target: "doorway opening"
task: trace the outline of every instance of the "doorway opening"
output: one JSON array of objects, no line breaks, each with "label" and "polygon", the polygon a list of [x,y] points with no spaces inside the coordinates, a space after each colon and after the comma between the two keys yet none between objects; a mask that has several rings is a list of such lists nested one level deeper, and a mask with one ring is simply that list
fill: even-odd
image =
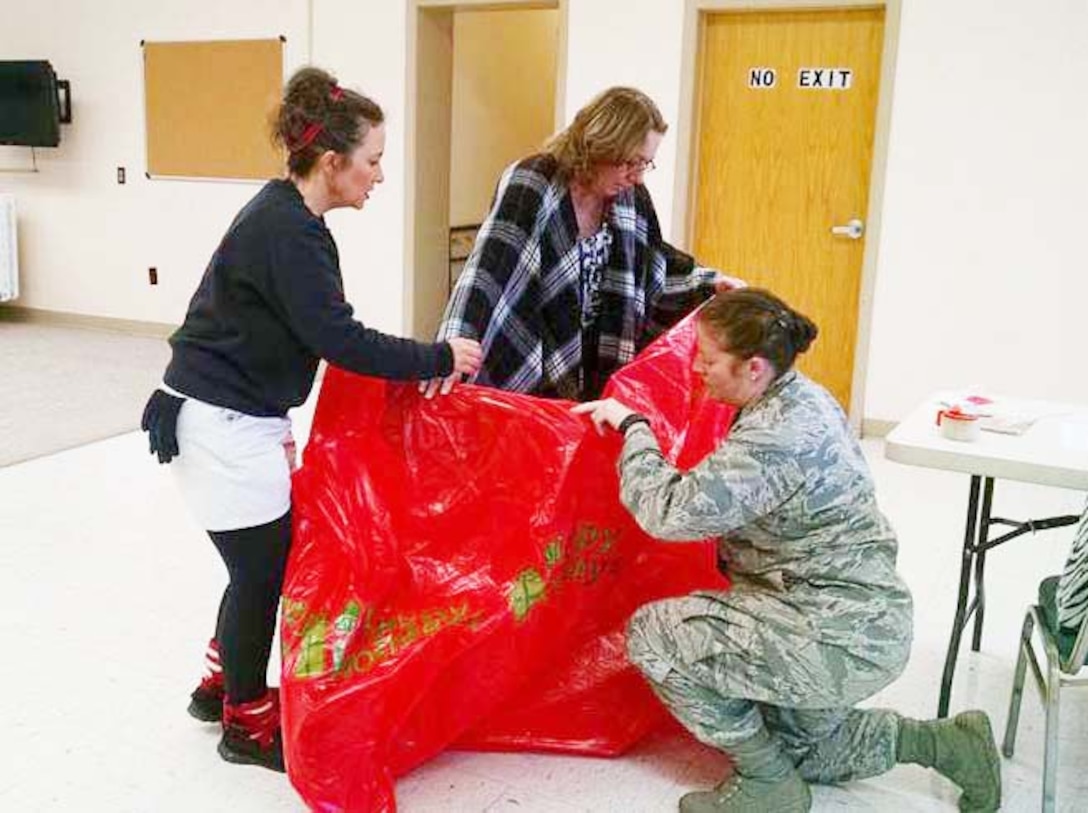
[{"label": "doorway opening", "polygon": [[478,228],[490,208],[493,191],[504,167],[539,150],[561,121],[561,77],[564,66],[565,10],[562,0],[551,2],[492,2],[481,4],[418,0],[410,7],[408,107],[408,193],[406,197],[406,310],[411,335],[420,340],[433,338],[454,282],[470,252]]}]

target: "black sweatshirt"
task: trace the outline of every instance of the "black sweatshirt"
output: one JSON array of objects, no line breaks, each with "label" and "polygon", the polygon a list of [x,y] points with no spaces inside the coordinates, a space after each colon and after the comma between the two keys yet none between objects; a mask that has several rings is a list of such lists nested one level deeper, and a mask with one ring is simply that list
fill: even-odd
[{"label": "black sweatshirt", "polygon": [[322,218],[311,214],[294,184],[283,179],[269,182],[237,215],[216,251],[192,299],[183,325],[171,336],[172,356],[164,377],[165,383],[184,395],[255,416],[280,416],[307,400],[320,358],[352,372],[390,379],[423,379],[448,376],[453,370],[452,348],[446,343],[428,344],[386,335],[354,320],[352,307],[345,301],[336,245]]}]

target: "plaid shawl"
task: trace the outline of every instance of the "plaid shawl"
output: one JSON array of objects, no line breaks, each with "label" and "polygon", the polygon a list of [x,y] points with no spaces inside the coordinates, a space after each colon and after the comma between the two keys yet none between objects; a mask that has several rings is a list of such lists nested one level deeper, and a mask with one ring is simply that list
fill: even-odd
[{"label": "plaid shawl", "polygon": [[[582,337],[580,317],[580,265],[576,216],[566,182],[559,180],[556,159],[542,153],[508,166],[500,178],[491,210],[478,233],[475,244],[455,287],[438,331],[438,340],[461,336],[481,341],[485,362],[473,382],[507,390],[551,397],[579,398],[582,392]],[[713,293],[714,270],[697,266],[693,258],[664,242],[650,195],[642,184],[617,195],[607,215],[613,238],[609,263],[602,271],[599,327],[599,366],[603,379],[632,359],[640,349]]]}]

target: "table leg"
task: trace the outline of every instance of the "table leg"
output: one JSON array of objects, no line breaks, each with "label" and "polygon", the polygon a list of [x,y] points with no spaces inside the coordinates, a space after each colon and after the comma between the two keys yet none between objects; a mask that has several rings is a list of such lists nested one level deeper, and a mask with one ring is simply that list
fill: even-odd
[{"label": "table leg", "polygon": [[962,634],[965,625],[977,526],[981,477],[976,475],[971,477],[967,518],[963,548],[961,556],[961,566],[959,592],[956,611],[942,676],[937,716],[942,718],[947,717],[952,683]]},{"label": "table leg", "polygon": [[978,652],[980,648],[985,606],[984,572],[986,552],[983,548],[988,540],[988,535],[994,486],[994,478],[987,477],[984,481],[981,515],[978,526],[977,534],[978,544],[976,548],[977,552],[975,558],[975,585],[976,607],[972,645],[972,650]]}]

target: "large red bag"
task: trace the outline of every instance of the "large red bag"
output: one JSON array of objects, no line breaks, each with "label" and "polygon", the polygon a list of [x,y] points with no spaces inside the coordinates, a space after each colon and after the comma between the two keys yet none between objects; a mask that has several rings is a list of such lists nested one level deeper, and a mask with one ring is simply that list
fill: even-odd
[{"label": "large red bag", "polygon": [[[393,779],[446,748],[551,750],[602,755],[620,754],[668,717],[624,656],[624,625],[635,608],[648,601],[701,588],[724,588],[712,545],[656,542],[641,531],[619,502],[616,460],[621,441],[613,431],[599,437],[586,418],[569,414],[570,404],[463,385],[448,396],[424,401],[414,384],[392,384],[330,369],[324,382],[303,466],[293,480],[294,539],[284,591],[281,690],[285,749],[290,780],[314,811],[394,812]],[[690,316],[614,376],[607,391],[648,416],[667,456],[684,468],[700,460],[724,437],[734,411],[704,398],[691,372],[695,324]]]}]

